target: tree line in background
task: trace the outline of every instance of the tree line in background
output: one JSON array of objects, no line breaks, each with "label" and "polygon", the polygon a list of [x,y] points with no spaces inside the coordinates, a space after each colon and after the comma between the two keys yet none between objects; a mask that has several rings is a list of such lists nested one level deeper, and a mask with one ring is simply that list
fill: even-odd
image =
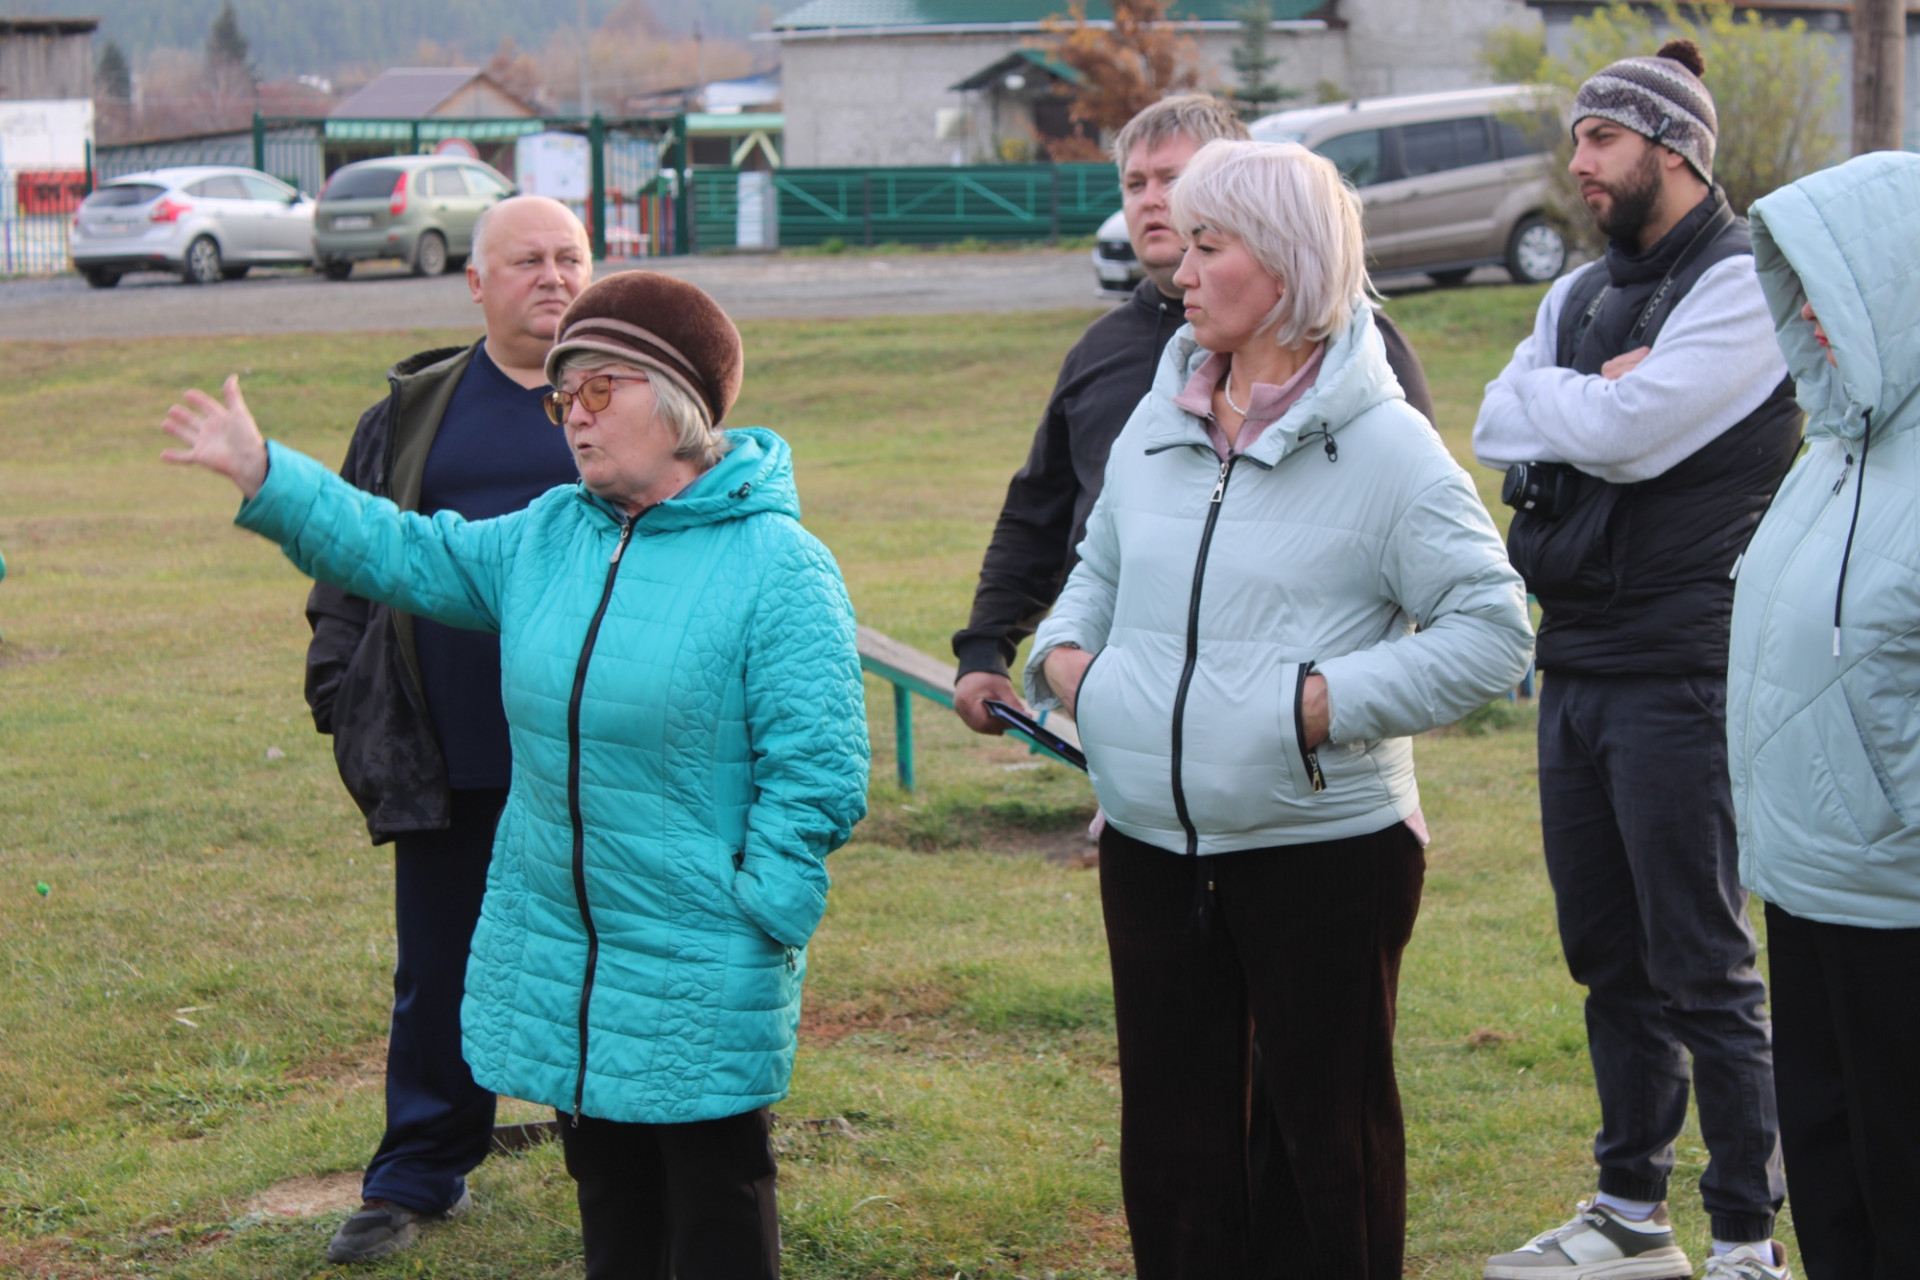
[{"label": "tree line in background", "polygon": [[[392,45],[342,38],[340,28],[354,26],[364,0],[296,0],[271,5],[264,17],[256,0],[223,0],[218,12],[190,38],[163,44],[142,43],[159,32],[178,37],[178,24],[159,26],[159,17],[191,9],[206,23],[207,0],[140,0],[144,21],[116,22],[113,3],[80,6],[104,13],[97,45],[95,92],[100,140],[111,142],[244,128],[256,110],[267,116],[324,117],[341,96],[391,66],[478,66],[543,113],[571,113],[581,106],[583,64],[588,98],[595,110],[622,115],[632,97],[763,70],[773,52],[746,42],[746,26],[770,24],[774,8],[763,0],[751,0],[752,18],[723,26],[714,17],[747,13],[746,0],[589,0],[587,31],[578,26],[579,0],[377,0],[385,15],[370,30],[395,35]],[[293,60],[284,52],[290,43],[311,50],[305,60]],[[328,49],[354,51],[329,61]],[[702,29],[702,9],[715,30]]]}]

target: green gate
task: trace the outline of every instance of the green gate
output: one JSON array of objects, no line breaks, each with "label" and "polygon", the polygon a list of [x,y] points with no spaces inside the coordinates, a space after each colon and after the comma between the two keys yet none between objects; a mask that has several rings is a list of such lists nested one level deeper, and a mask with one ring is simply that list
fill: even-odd
[{"label": "green gate", "polygon": [[[1121,204],[1116,170],[1108,164],[1078,164],[866,169],[785,169],[774,171],[770,182],[777,199],[777,243],[788,248],[838,241],[847,244],[935,244],[968,239],[1011,242],[1091,235]],[[687,250],[701,253],[736,245],[741,174],[725,168],[697,168],[691,173],[693,218]]]}]

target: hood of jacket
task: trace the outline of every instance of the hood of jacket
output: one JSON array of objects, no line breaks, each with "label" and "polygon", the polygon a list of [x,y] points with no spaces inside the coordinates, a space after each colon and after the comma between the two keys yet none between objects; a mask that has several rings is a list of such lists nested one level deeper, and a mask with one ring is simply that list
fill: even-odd
[{"label": "hood of jacket", "polygon": [[[1315,384],[1281,418],[1266,429],[1244,456],[1268,469],[1305,442],[1334,434],[1366,411],[1389,400],[1404,399],[1404,393],[1387,360],[1384,342],[1377,331],[1371,306],[1364,299],[1356,300],[1344,329],[1329,340]],[[1153,395],[1171,401],[1212,353],[1199,345],[1191,325],[1183,325],[1168,343],[1156,376]],[[1156,415],[1142,442],[1149,453],[1184,444],[1213,448],[1200,418],[1179,410]]]},{"label": "hood of jacket", "polygon": [[[724,432],[733,446],[721,460],[680,493],[643,513],[635,525],[635,535],[652,536],[767,512],[780,513],[799,520],[800,508],[789,446],[777,434],[763,427],[732,428]],[[624,523],[625,514],[615,505],[590,493],[582,482],[576,490],[581,499],[616,523]]]},{"label": "hood of jacket", "polygon": [[[1878,151],[1808,176],[1755,202],[1749,215],[1757,268],[1810,434],[1858,440],[1871,411],[1875,441],[1914,426],[1913,392],[1920,383],[1920,290],[1913,279],[1912,246],[1920,241],[1920,155]],[[1809,300],[1828,336],[1837,364],[1830,364],[1799,309]]]}]

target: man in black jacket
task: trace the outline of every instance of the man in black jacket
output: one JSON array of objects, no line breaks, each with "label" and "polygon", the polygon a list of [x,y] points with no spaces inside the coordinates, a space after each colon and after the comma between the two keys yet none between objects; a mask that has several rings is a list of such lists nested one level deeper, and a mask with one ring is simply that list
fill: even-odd
[{"label": "man in black jacket", "polygon": [[[453,1216],[468,1207],[464,1176],[488,1154],[495,1098],[475,1084],[461,1053],[460,1010],[468,952],[485,887],[494,830],[510,782],[511,762],[500,684],[498,637],[445,627],[317,584],[307,604],[312,633],[305,689],[319,732],[331,734],[342,780],[364,812],[374,843],[395,842],[397,953],[386,1081],[387,1129],[363,1179],[363,1206],[340,1227],[327,1248],[328,1261],[345,1264],[384,1256],[412,1244],[417,1221]],[[445,510],[475,520],[519,510],[548,489],[578,479],[564,436],[544,415],[544,360],[562,313],[592,275],[586,230],[565,205],[524,195],[491,207],[477,225],[466,275],[486,322],[486,336],[471,347],[421,352],[389,371],[390,394],[364,414],[352,438],[341,475],[359,487],[426,515]]]},{"label": "man in black jacket", "polygon": [[1478,458],[1509,470],[1510,556],[1541,603],[1539,781],[1544,854],[1571,976],[1587,988],[1586,1026],[1602,1121],[1594,1146],[1599,1188],[1571,1220],[1488,1262],[1488,1280],[1589,1280],[1691,1276],[1691,1264],[1675,1241],[1664,1202],[1692,1087],[1709,1164],[1699,1183],[1714,1242],[1707,1280],[1785,1280],[1789,1269],[1770,1232],[1784,1193],[1765,998],[1738,868],[1725,730],[1728,637],[1738,560],[1799,447],[1801,421],[1745,227],[1711,179],[1717,119],[1693,43],[1673,41],[1656,56],[1623,59],[1592,76],[1575,97],[1573,173],[1609,247],[1604,259],[1554,285],[1540,306],[1534,331],[1488,391],[1473,436]]},{"label": "man in black jacket", "polygon": [[[1208,94],[1166,98],[1141,112],[1117,135],[1115,147],[1130,242],[1147,277],[1124,304],[1095,322],[1066,356],[1027,460],[1013,478],[986,553],[968,626],[952,638],[959,670],[954,709],[975,732],[997,734],[1004,729],[981,705],[987,698],[1023,706],[1008,673],[1018,647],[1052,607],[1077,559],[1076,550],[1101,489],[1108,452],[1134,409],[1150,390],[1163,347],[1185,322],[1180,291],[1172,282],[1185,248],[1169,220],[1167,196],[1189,159],[1203,144],[1218,139],[1246,139],[1248,131],[1232,111]],[[1433,411],[1422,367],[1398,329],[1382,313],[1375,313],[1391,365],[1413,407],[1432,420]]]}]

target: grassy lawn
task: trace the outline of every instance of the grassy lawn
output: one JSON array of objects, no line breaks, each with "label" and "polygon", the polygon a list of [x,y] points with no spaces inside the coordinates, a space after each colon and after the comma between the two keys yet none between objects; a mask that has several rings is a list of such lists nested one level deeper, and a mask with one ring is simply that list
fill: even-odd
[{"label": "grassy lawn", "polygon": [[[157,420],[178,389],[241,371],[257,415],[274,435],[334,463],[392,360],[466,333],[9,345],[0,391],[0,732],[0,1275],[286,1277],[330,1274],[319,1253],[339,1216],[291,1217],[281,1209],[353,1179],[377,1141],[392,942],[388,854],[371,848],[300,697],[304,584],[272,547],[229,526],[235,499],[220,481],[159,466]],[[871,818],[832,862],[836,888],[813,952],[798,1070],[778,1129],[787,1274],[800,1278],[1131,1275],[1117,1181],[1118,1101],[1110,996],[1095,876],[1065,859],[1093,805],[1082,779],[919,703],[919,792],[893,786],[891,698],[869,682],[876,767]],[[1411,1145],[1410,1275],[1477,1277],[1483,1256],[1559,1221],[1592,1181],[1586,1150],[1596,1124],[1578,990],[1564,976],[1539,852],[1532,743],[1524,710],[1479,731],[1434,734],[1419,746],[1425,807],[1435,835],[1423,914],[1406,961],[1398,1051]],[[837,552],[863,621],[937,654],[961,621],[1004,481],[1021,459],[1060,357],[1095,312],[747,325],[749,383],[735,420],[775,426],[795,445],[807,523]],[[579,1275],[577,1216],[556,1147],[487,1161],[472,1180],[478,1210],[368,1276],[526,1277]],[[1413,296],[1391,306],[1425,358],[1449,444],[1461,458],[1480,389],[1527,327],[1539,291],[1492,287]],[[1675,1215],[1697,1259],[1706,1225],[1691,1190],[1705,1155],[1690,1130],[1676,1177]],[[540,1118],[527,1104],[503,1103],[503,1120]]]}]

